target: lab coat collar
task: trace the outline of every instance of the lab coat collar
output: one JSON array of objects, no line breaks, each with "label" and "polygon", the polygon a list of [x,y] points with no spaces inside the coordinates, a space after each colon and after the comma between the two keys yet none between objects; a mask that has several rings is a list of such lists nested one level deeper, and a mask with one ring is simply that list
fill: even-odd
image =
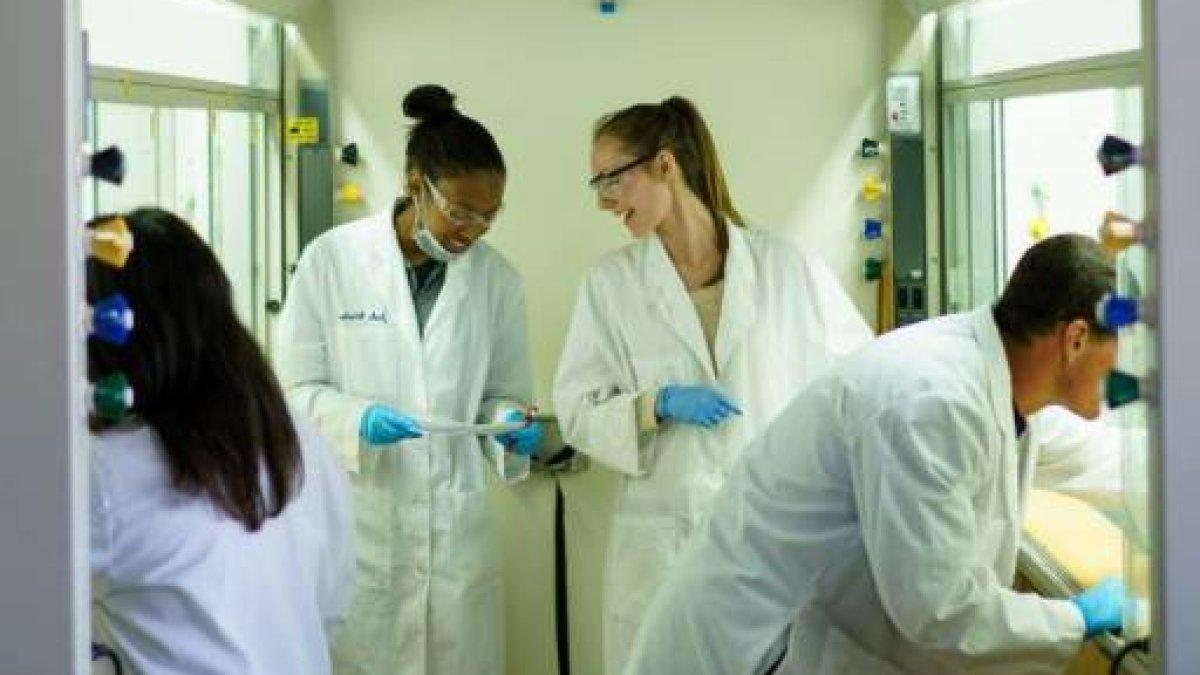
[{"label": "lab coat collar", "polygon": [[1014,402],[1012,393],[1011,372],[1001,337],[990,306],[986,306],[975,310],[972,314],[974,332],[983,354],[993,415],[1004,434],[1008,447],[1013,447],[1016,442],[1016,431],[1013,421]]},{"label": "lab coat collar", "polygon": [[[377,274],[372,275],[382,285],[387,283],[387,287],[381,288],[386,298],[391,288],[399,287],[406,290],[402,297],[393,299],[406,315],[404,324],[416,326],[415,309],[412,305],[412,291],[406,269],[406,262],[395,233],[393,209],[389,208],[372,217],[371,225],[372,237],[375,241],[374,254],[380,265]],[[448,312],[452,315],[467,293],[470,268],[477,252],[475,248],[482,243],[478,242],[455,262],[448,263],[445,282],[426,326],[427,335],[440,316]]]},{"label": "lab coat collar", "polygon": [[726,225],[728,248],[724,271],[725,283],[720,318],[714,351],[719,371],[724,372],[750,328],[754,325],[758,306],[754,272],[755,264],[744,229],[727,220]]},{"label": "lab coat collar", "polygon": [[712,363],[700,323],[682,280],[675,269],[660,239],[655,235],[647,239],[643,248],[642,272],[645,287],[650,293],[650,302],[661,318],[686,346],[703,370],[708,373],[713,374]]},{"label": "lab coat collar", "polygon": [[476,242],[472,247],[456,260],[447,264],[445,282],[436,302],[429,320],[432,326],[440,314],[454,315],[458,306],[466,297],[469,285],[470,270],[474,267],[473,263],[476,257],[477,247],[482,246],[482,242]]},{"label": "lab coat collar", "polygon": [[[724,291],[715,347],[715,362],[722,372],[736,353],[736,349],[754,322],[756,311],[754,296],[754,261],[744,230],[726,219],[725,224],[728,246],[724,270]],[[654,236],[648,239],[643,250],[642,272],[646,287],[652,293],[652,302],[662,316],[713,379],[717,379],[713,363],[695,308],[682,281],[659,238]]]}]

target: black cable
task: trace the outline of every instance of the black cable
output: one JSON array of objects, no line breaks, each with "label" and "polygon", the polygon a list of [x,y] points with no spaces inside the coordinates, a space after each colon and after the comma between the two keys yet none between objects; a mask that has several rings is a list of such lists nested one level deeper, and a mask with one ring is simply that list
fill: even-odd
[{"label": "black cable", "polygon": [[123,670],[120,661],[114,651],[105,645],[93,642],[91,645],[92,661],[96,661],[103,658],[108,658],[114,666],[114,671],[115,675],[123,675]]},{"label": "black cable", "polygon": [[1109,671],[1109,675],[1119,675],[1121,664],[1126,657],[1134,651],[1141,651],[1145,653],[1149,653],[1149,638],[1142,638],[1142,639],[1131,641],[1125,644],[1112,661]]},{"label": "black cable", "polygon": [[556,479],[555,512],[555,556],[556,638],[559,668],[559,675],[571,675],[569,618],[565,518],[565,501],[560,485]]}]

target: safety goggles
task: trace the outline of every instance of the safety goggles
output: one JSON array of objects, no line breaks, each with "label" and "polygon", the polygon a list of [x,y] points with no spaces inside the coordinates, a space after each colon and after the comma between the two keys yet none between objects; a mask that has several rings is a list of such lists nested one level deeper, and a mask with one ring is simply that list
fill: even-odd
[{"label": "safety goggles", "polygon": [[456,228],[463,229],[484,230],[488,229],[499,213],[500,209],[489,215],[483,215],[467,209],[452,204],[437,187],[435,183],[426,175],[424,180],[432,195],[437,208]]},{"label": "safety goggles", "polygon": [[631,169],[652,159],[658,153],[652,153],[640,157],[608,171],[593,176],[588,182],[588,186],[596,191],[597,195],[603,199],[611,199],[615,197],[620,184],[621,177]]}]

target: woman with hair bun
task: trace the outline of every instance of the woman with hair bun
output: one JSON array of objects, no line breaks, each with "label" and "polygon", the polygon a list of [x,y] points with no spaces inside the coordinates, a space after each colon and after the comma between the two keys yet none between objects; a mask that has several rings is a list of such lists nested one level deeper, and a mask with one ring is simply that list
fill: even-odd
[{"label": "woman with hair bun", "polygon": [[[351,478],[356,504],[357,578],[349,619],[334,642],[334,672],[377,675],[500,673],[504,665],[501,578],[486,494],[489,464],[507,484],[524,479],[543,432],[530,416],[532,389],[523,282],[517,271],[483,240],[501,208],[507,170],[500,151],[488,129],[455,108],[453,95],[440,85],[424,85],[411,90],[402,102],[405,115],[414,121],[407,140],[402,196],[387,211],[334,228],[311,242],[298,264],[280,324],[278,370],[291,402],[309,414],[331,441]],[[511,430],[492,438],[438,433],[447,423],[506,423]]]}]

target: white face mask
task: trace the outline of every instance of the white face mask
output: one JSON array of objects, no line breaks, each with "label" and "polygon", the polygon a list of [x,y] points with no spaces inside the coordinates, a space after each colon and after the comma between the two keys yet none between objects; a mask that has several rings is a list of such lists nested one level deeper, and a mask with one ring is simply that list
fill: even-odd
[{"label": "white face mask", "polygon": [[444,263],[451,263],[460,258],[462,254],[452,252],[445,248],[425,225],[421,208],[415,199],[417,210],[415,221],[414,243],[425,255],[434,260]]}]

